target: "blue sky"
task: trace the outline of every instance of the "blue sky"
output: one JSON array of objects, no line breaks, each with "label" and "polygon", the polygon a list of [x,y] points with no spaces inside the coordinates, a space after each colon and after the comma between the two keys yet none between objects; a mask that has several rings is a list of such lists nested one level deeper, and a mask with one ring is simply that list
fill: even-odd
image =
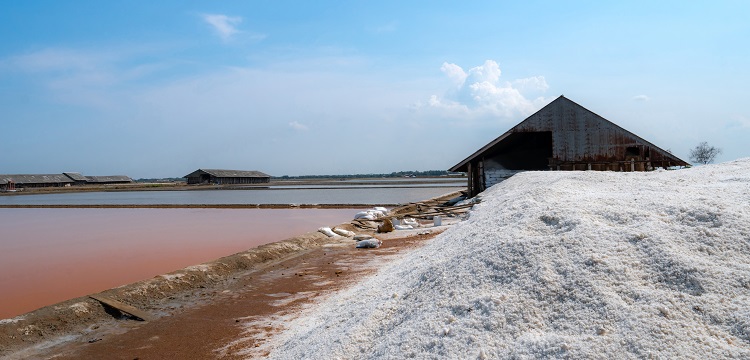
[{"label": "blue sky", "polygon": [[750,156],[750,109],[747,105],[750,56],[750,1],[631,1],[620,3],[597,1],[450,2],[442,1],[162,1],[8,1],[0,9],[0,173],[55,173],[74,170],[90,175],[125,174],[135,178],[182,176],[198,168],[256,169],[274,175],[369,173],[449,168],[561,94],[687,160],[689,149],[704,140],[723,149],[719,162]]}]

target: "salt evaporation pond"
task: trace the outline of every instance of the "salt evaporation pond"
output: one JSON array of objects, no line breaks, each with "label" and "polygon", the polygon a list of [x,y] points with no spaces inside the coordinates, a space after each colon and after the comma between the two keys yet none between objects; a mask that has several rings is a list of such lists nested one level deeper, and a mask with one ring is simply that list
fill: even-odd
[{"label": "salt evaporation pond", "polygon": [[[359,209],[0,209],[0,298],[0,319],[7,318],[58,302],[141,280],[246,250],[263,244],[281,240],[316,229],[321,226],[333,226],[350,220]],[[118,195],[128,193],[105,193]]]},{"label": "salt evaporation pond", "polygon": [[399,204],[420,201],[464,189],[466,187],[406,187],[402,188],[384,187],[372,187],[368,188],[350,187],[352,188],[255,190],[200,190],[178,191],[134,191],[112,192],[90,192],[0,196],[0,206],[5,205],[181,205],[204,204],[208,205],[225,204],[369,204],[373,205],[388,204]]}]

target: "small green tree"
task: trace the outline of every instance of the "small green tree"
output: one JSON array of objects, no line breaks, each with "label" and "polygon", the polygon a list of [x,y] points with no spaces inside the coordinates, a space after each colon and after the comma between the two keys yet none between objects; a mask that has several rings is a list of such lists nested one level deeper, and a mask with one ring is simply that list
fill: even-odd
[{"label": "small green tree", "polygon": [[713,146],[709,146],[707,142],[702,142],[690,151],[690,160],[695,163],[709,164],[709,163],[713,162],[717,155],[722,154],[722,149]]}]

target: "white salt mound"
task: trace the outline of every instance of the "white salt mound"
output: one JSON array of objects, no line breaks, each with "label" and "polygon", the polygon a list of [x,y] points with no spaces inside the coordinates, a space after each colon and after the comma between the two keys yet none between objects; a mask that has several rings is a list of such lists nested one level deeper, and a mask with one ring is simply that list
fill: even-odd
[{"label": "white salt mound", "polygon": [[289,324],[289,328],[270,344],[272,359],[363,359],[440,358],[463,359],[516,358],[750,358],[750,158],[684,170],[643,173],[585,172],[524,172],[486,191],[468,220],[457,225],[347,291],[335,295]]}]

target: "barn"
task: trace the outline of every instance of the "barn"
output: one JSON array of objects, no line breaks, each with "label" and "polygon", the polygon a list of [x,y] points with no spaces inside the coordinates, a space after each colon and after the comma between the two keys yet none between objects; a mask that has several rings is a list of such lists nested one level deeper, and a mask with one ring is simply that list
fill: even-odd
[{"label": "barn", "polygon": [[61,174],[10,174],[6,175],[0,174],[0,190],[14,190],[18,188],[58,187],[76,185],[95,185],[132,183],[133,181],[130,177],[122,175],[108,176],[84,176],[76,172],[66,172]]},{"label": "barn", "polygon": [[13,184],[13,187],[24,188],[49,187],[55,187],[70,186],[75,182],[63,174],[9,174],[7,175],[0,175],[0,186],[4,189],[10,189],[9,184]]},{"label": "barn", "polygon": [[270,175],[257,171],[232,170],[210,169],[199,169],[185,176],[188,184],[249,184],[270,183]]},{"label": "barn", "polygon": [[576,103],[561,96],[451,168],[450,171],[467,173],[469,195],[473,196],[519,171],[530,170],[588,170],[611,171],[649,171],[658,167],[665,168],[690,165],[688,163]]}]

